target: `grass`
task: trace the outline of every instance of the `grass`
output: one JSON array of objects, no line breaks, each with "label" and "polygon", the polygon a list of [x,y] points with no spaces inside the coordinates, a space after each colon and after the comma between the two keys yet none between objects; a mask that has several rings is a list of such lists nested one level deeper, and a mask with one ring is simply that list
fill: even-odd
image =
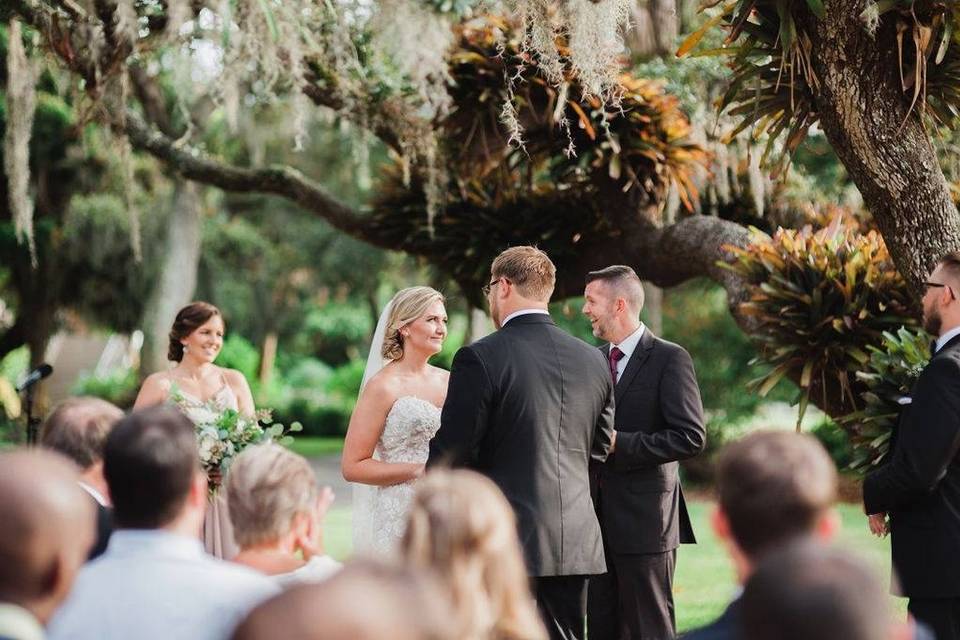
[{"label": "grass", "polygon": [[[674,587],[678,629],[684,631],[701,626],[713,620],[722,612],[737,589],[733,569],[725,551],[710,529],[709,514],[713,506],[710,502],[696,501],[689,504],[693,525],[699,541],[697,545],[684,545],[679,549]],[[866,517],[858,505],[846,504],[839,506],[842,525],[836,545],[860,557],[873,566],[885,584],[889,582],[890,568],[889,540],[876,538],[869,534]],[[328,515],[326,526],[326,540],[328,552],[337,559],[346,559],[351,553],[350,512],[349,507],[334,507]],[[906,600],[891,596],[894,609],[905,616]]]},{"label": "grass", "polygon": [[293,442],[289,448],[293,451],[305,457],[310,458],[326,456],[338,456],[342,451],[344,440],[342,436],[314,436],[296,435]]}]

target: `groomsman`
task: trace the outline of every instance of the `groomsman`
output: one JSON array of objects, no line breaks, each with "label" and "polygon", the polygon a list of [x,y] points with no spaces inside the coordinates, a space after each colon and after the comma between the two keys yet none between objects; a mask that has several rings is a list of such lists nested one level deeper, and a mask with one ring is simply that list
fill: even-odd
[{"label": "groomsman", "polygon": [[613,385],[603,358],[593,347],[558,328],[546,310],[555,285],[555,267],[546,254],[532,246],[508,248],[492,262],[490,283],[484,288],[497,332],[459,350],[454,358],[439,430],[431,442],[427,467],[445,463],[470,468],[489,476],[504,493],[517,515],[518,531],[538,606],[551,640],[583,639],[588,577],[605,571],[600,527],[591,501],[589,464],[606,459],[613,433]]},{"label": "groomsman", "polygon": [[925,330],[937,337],[931,360],[913,387],[912,398],[905,398],[889,463],[867,476],[863,488],[865,510],[870,516],[871,530],[878,535],[886,532],[885,514],[889,513],[893,565],[899,578],[902,594],[909,597],[908,611],[917,619],[929,625],[940,640],[960,639],[960,462],[956,456],[960,447],[960,267],[960,251],[943,256],[929,277],[922,300]]},{"label": "groomsman", "polygon": [[594,335],[610,343],[602,347],[615,388],[615,432],[611,456],[593,469],[594,498],[604,538],[607,572],[589,580],[588,625],[590,640],[663,640],[676,636],[672,585],[678,544],[696,542],[678,477],[678,461],[697,455],[705,446],[705,430],[700,395],[691,358],[681,346],[659,339],[639,321],[645,295],[639,278],[630,267],[617,265],[587,274],[583,313],[590,319]]}]

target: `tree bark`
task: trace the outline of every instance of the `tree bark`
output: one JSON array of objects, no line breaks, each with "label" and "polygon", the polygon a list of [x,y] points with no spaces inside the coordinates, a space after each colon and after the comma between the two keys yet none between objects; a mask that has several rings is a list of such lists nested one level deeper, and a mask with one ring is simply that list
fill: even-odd
[{"label": "tree bark", "polygon": [[644,296],[644,303],[642,315],[644,324],[649,327],[653,334],[659,336],[663,336],[663,302],[664,290],[647,281],[643,282]]},{"label": "tree bark", "polygon": [[[822,86],[815,99],[823,130],[863,197],[879,228],[894,262],[916,296],[922,296],[922,283],[934,263],[946,252],[960,248],[960,218],[934,149],[919,117],[920,101],[906,117],[913,91],[903,92],[900,85],[895,26],[891,20],[884,20],[872,39],[859,18],[861,3],[834,1],[826,3],[826,15],[820,20],[806,12],[798,17],[804,29],[811,33],[813,66]],[[904,46],[913,46],[907,33]]]},{"label": "tree bark", "polygon": [[631,26],[625,37],[626,43],[634,57],[644,58],[673,53],[677,40],[679,22],[676,4],[677,0],[638,0],[631,10]]},{"label": "tree bark", "polygon": [[144,343],[140,366],[140,374],[143,379],[151,373],[164,369],[167,364],[168,334],[175,315],[180,308],[190,302],[196,288],[201,242],[201,206],[197,184],[180,179],[175,182],[172,200],[172,210],[168,216],[167,233],[159,281],[152,291],[146,305],[143,324]]}]

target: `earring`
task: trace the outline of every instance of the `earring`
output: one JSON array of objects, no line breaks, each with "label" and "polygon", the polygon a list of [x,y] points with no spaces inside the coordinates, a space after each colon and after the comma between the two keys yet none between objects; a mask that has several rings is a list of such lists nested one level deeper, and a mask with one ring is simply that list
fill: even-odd
[{"label": "earring", "polygon": [[184,354],[188,352],[188,345],[184,344],[182,346]]}]

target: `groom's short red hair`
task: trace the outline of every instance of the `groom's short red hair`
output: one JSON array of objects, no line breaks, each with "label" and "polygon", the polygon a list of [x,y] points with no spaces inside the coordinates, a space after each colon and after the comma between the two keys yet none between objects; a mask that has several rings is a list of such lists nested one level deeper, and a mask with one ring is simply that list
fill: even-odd
[{"label": "groom's short red hair", "polygon": [[492,278],[504,278],[508,280],[516,287],[519,294],[525,298],[538,301],[548,302],[554,290],[556,273],[555,266],[545,252],[533,246],[517,246],[508,249],[499,254],[493,262],[491,269]]}]

